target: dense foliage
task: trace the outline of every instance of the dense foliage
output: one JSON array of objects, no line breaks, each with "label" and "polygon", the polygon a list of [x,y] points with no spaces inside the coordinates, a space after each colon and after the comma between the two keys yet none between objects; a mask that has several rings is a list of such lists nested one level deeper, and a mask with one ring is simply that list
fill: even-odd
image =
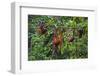
[{"label": "dense foliage", "polygon": [[28,15],[28,60],[44,60],[61,59],[70,59],[87,58],[88,56],[88,18],[86,17],[67,16],[50,16],[34,15]]}]

